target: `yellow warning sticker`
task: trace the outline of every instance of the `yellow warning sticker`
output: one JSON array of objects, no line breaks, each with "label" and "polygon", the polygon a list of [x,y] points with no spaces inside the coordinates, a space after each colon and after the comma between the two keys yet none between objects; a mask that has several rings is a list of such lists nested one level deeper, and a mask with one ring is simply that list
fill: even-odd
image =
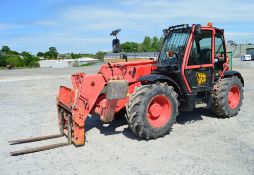
[{"label": "yellow warning sticker", "polygon": [[197,78],[197,83],[198,85],[202,85],[205,84],[206,80],[206,74],[201,72],[197,72],[196,74]]}]

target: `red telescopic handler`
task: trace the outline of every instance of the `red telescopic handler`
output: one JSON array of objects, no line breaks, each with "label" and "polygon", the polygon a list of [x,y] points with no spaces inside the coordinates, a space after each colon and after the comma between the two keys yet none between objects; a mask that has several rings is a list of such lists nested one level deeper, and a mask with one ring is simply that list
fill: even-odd
[{"label": "red telescopic handler", "polygon": [[[81,72],[75,74],[71,76],[72,84],[72,88],[60,86],[58,95],[56,99],[58,122],[60,130],[60,134],[9,141],[11,145],[38,141],[67,136],[67,142],[49,145],[12,152],[10,154],[14,156],[47,150],[71,144],[78,146],[84,145],[86,140],[85,129],[86,120],[88,116],[95,117],[99,117],[102,122],[110,122],[115,119],[116,115],[119,111],[125,111],[126,120],[130,129],[137,137],[147,140],[162,137],[169,133],[180,111],[192,111],[196,108],[201,106],[213,110],[218,117],[227,118],[237,115],[242,105],[244,81],[240,73],[229,69],[229,58],[227,54],[223,29],[216,28],[210,23],[206,26],[202,26],[198,24],[189,25],[185,24],[170,27],[163,30],[163,42],[157,59],[128,62],[127,55],[122,55],[125,61],[118,63],[109,63],[103,64],[97,74],[91,75]],[[120,52],[120,42],[117,38],[113,40],[113,52]],[[111,35],[116,36],[120,30],[112,31]]]}]

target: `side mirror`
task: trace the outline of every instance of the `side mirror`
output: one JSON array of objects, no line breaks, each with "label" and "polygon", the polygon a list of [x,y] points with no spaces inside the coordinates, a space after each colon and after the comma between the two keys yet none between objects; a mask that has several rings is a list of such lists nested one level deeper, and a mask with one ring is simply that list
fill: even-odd
[{"label": "side mirror", "polygon": [[116,30],[115,30],[110,33],[110,36],[115,36],[116,38],[112,40],[112,43],[113,53],[119,53],[120,51],[120,40],[118,39],[117,38],[118,33],[122,30],[120,29]]},{"label": "side mirror", "polygon": [[202,31],[201,29],[201,25],[200,24],[196,24],[195,27],[195,34],[197,35],[201,35]]},{"label": "side mirror", "polygon": [[120,51],[120,40],[118,39],[113,39],[112,42],[113,53],[119,53]]}]

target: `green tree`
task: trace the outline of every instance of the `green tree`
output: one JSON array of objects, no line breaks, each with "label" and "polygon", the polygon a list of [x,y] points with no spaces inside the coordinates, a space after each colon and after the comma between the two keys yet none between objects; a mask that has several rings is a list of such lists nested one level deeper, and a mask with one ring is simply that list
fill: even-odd
[{"label": "green tree", "polygon": [[38,52],[37,55],[39,57],[44,57],[44,53],[42,52]]},{"label": "green tree", "polygon": [[143,45],[144,44],[140,43],[138,45],[138,52],[143,52]]},{"label": "green tree", "polygon": [[21,54],[22,57],[27,57],[31,58],[32,56],[29,52],[23,51]]},{"label": "green tree", "polygon": [[6,56],[2,55],[0,55],[0,67],[5,67],[7,63],[6,60]]},{"label": "green tree", "polygon": [[2,49],[0,51],[4,53],[5,54],[14,55],[18,56],[20,54],[16,51],[14,51],[9,48],[9,46],[2,46]]},{"label": "green tree", "polygon": [[151,47],[151,51],[155,51],[154,52],[159,50],[159,41],[157,37],[155,37],[157,36],[153,37]]},{"label": "green tree", "polygon": [[38,61],[39,61],[38,57],[32,55],[31,53],[24,51],[21,53],[19,53],[16,51],[11,50],[8,46],[3,46],[0,53],[0,66],[7,67],[5,66],[10,65],[14,67],[38,67],[39,65]]},{"label": "green tree", "polygon": [[27,66],[30,67],[35,67],[33,68],[38,67],[40,66],[39,63],[39,59],[36,57],[32,57],[31,61],[29,62]]},{"label": "green tree", "polygon": [[9,65],[16,67],[24,67],[25,66],[23,60],[18,56],[14,56],[10,55],[6,57],[6,65],[4,66]]},{"label": "green tree", "polygon": [[142,50],[145,52],[147,52],[151,50],[151,38],[149,36],[145,36],[144,40],[142,44]]},{"label": "green tree", "polygon": [[100,59],[98,60],[104,61],[104,58],[107,52],[98,51],[95,55],[95,58]]},{"label": "green tree", "polygon": [[139,47],[138,43],[132,42],[126,42],[122,44],[121,44],[120,48],[121,46],[121,51],[124,52],[137,52],[138,51],[138,47]]},{"label": "green tree", "polygon": [[11,49],[10,54],[18,56],[21,55],[16,51],[12,51]]},{"label": "green tree", "polygon": [[71,53],[71,58],[74,59],[75,59],[75,55],[72,51]]},{"label": "green tree", "polygon": [[54,47],[50,47],[49,50],[51,52],[57,52],[57,49]]},{"label": "green tree", "polygon": [[23,51],[21,54],[23,60],[24,66],[28,66],[28,65],[31,61],[32,60],[32,56],[29,52]]},{"label": "green tree", "polygon": [[2,47],[1,51],[6,53],[10,53],[11,49],[7,46],[2,46]]},{"label": "green tree", "polygon": [[50,46],[49,51],[45,52],[44,56],[49,59],[57,59],[58,53],[56,48],[55,47],[51,47]]}]

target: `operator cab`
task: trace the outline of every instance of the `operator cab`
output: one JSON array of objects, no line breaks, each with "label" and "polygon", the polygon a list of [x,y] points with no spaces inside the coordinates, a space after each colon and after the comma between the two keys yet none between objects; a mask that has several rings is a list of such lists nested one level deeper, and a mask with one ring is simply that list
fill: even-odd
[{"label": "operator cab", "polygon": [[227,62],[227,58],[226,49],[223,30],[218,29],[212,27],[212,24],[203,27],[200,25],[194,25],[191,27],[186,24],[182,24],[184,25],[173,26],[163,30],[164,34],[164,40],[157,62],[157,70],[152,73],[157,74],[162,74],[172,79],[180,85],[183,90],[185,94],[193,92],[207,91],[212,90],[214,85],[214,81],[218,79],[221,75],[224,68],[223,65]]},{"label": "operator cab", "polygon": [[[210,22],[207,26],[195,25],[190,26],[186,24],[173,26],[163,30],[164,38],[160,53],[157,60],[157,68],[149,78],[153,81],[166,81],[171,85],[172,85],[177,92],[184,101],[183,104],[187,104],[186,110],[192,110],[195,106],[195,104],[202,104],[206,103],[208,105],[211,96],[211,92],[214,90],[214,86],[223,73],[228,62],[224,37],[224,31],[220,29],[214,28]],[[148,76],[142,80],[149,79]]]}]

